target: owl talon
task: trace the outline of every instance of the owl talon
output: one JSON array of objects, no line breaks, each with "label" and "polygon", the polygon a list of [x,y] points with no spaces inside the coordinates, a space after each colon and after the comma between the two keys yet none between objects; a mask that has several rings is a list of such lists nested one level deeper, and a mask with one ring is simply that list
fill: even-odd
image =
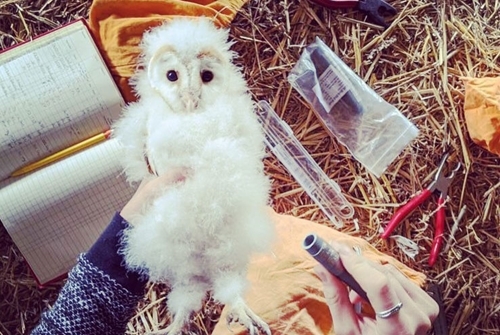
[{"label": "owl talon", "polygon": [[260,334],[271,335],[271,332],[269,326],[249,308],[243,303],[238,306],[234,307],[230,313],[229,313],[226,319],[228,326],[232,323],[238,323],[247,328],[250,335],[256,335]]}]

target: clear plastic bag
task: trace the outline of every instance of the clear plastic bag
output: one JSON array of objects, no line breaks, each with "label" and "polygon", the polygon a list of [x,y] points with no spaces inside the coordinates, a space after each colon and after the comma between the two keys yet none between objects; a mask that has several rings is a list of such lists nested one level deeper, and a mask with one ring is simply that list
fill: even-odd
[{"label": "clear plastic bag", "polygon": [[300,58],[288,77],[289,82],[311,105],[314,111],[329,133],[345,146],[358,161],[369,171],[379,178],[390,164],[401,152],[418,134],[418,129],[396,108],[384,100],[367,85],[328,47],[317,37],[315,42],[307,46]]}]

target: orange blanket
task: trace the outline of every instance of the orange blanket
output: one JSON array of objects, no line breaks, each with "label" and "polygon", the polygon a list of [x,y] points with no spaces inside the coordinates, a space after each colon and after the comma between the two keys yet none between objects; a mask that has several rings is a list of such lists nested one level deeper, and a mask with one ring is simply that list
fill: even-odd
[{"label": "orange blanket", "polygon": [[465,91],[464,112],[467,128],[471,138],[476,144],[493,153],[500,156],[500,77],[487,77],[485,78],[463,78],[465,85]]},{"label": "orange blanket", "polygon": [[203,16],[213,18],[215,23],[219,26],[224,27],[228,26],[240,8],[245,4],[247,0],[195,0],[191,1],[171,0],[94,0],[90,10],[89,25],[98,46],[115,80],[127,102],[134,101],[135,97],[128,84],[128,80],[135,70],[137,57],[140,51],[138,47],[144,32],[154,26],[158,25],[164,21],[175,16]]},{"label": "orange blanket", "polygon": [[[395,259],[378,251],[365,240],[342,233],[323,225],[286,215],[280,215],[272,211],[272,218],[276,227],[277,237],[271,253],[254,257],[251,263],[248,276],[250,284],[246,300],[251,309],[269,324],[273,335],[333,335],[333,325],[331,315],[325,301],[322,288],[322,283],[312,269],[318,264],[307,252],[302,249],[302,240],[308,234],[314,232],[327,241],[337,240],[351,246],[359,246],[364,256],[376,262],[383,264],[389,263],[395,266],[409,278],[419,285],[423,285],[425,280],[424,275],[409,268]],[[237,324],[228,329],[225,321],[229,309],[224,308],[219,322],[211,335],[246,335],[247,331]]]}]

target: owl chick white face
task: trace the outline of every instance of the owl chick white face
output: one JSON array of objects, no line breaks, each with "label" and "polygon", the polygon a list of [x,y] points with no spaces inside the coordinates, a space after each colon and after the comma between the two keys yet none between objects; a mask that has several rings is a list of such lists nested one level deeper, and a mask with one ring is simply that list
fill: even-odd
[{"label": "owl chick white face", "polygon": [[150,85],[176,113],[190,113],[195,112],[199,109],[201,104],[210,101],[219,88],[221,88],[224,81],[223,60],[216,51],[209,48],[199,51],[194,55],[188,55],[181,51],[171,46],[164,46],[157,51],[148,64],[148,74]]}]

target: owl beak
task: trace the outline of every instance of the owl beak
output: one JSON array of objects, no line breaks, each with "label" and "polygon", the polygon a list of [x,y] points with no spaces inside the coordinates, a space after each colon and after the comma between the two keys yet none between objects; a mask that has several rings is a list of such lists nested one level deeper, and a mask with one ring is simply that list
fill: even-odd
[{"label": "owl beak", "polygon": [[193,92],[188,92],[184,94],[183,95],[181,99],[184,105],[187,112],[189,113],[194,112],[197,107],[198,107],[199,99],[199,95]]}]

